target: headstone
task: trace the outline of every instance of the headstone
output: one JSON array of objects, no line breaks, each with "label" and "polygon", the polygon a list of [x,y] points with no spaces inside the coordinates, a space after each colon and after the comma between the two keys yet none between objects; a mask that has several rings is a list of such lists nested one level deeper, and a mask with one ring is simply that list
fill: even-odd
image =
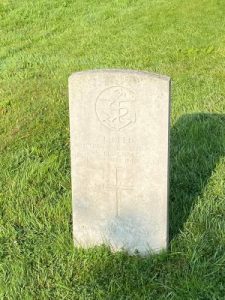
[{"label": "headstone", "polygon": [[146,72],[123,70],[95,70],[74,73],[69,79],[70,117],[72,180],[73,214],[73,230],[75,245],[87,248],[97,245],[105,244],[110,246],[112,250],[127,250],[130,254],[138,251],[141,255],[167,248],[168,232],[168,151],[169,119],[170,78]]}]

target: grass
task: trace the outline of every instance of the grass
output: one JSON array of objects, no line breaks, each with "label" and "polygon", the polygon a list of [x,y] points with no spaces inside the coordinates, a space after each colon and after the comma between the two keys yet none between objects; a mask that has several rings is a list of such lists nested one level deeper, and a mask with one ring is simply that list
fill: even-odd
[{"label": "grass", "polygon": [[[183,299],[225,299],[225,95],[225,9],[224,0],[137,0],[100,1],[94,0],[57,0],[53,1],[41,0],[2,0],[0,6],[1,21],[0,134],[1,159],[0,164],[0,299]],[[170,245],[167,252],[147,257],[129,256],[125,253],[112,253],[105,247],[87,250],[74,249],[72,240],[71,219],[71,197],[69,145],[67,79],[72,72],[98,68],[127,68],[151,71],[172,76],[172,88],[170,198]]]}]

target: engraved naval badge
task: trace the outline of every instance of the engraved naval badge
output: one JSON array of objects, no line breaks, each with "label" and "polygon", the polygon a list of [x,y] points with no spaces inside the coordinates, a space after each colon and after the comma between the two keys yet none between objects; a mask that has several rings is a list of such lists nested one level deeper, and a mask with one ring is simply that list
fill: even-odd
[{"label": "engraved naval badge", "polygon": [[134,93],[128,89],[120,86],[115,86],[106,89],[101,92],[98,96],[96,100],[96,108],[95,106],[97,116],[100,122],[105,126],[111,129],[120,130],[133,124],[136,120],[135,107],[134,108],[135,97]]}]

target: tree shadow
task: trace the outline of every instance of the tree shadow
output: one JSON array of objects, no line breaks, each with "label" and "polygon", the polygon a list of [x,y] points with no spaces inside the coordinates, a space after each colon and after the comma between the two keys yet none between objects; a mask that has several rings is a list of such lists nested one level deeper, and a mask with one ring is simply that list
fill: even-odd
[{"label": "tree shadow", "polygon": [[169,240],[173,239],[182,229],[184,224],[188,217],[194,205],[197,198],[202,192],[218,161],[225,153],[225,115],[223,114],[196,113],[182,116],[176,123],[171,130],[170,141],[170,182],[169,205],[169,225],[170,229]]}]

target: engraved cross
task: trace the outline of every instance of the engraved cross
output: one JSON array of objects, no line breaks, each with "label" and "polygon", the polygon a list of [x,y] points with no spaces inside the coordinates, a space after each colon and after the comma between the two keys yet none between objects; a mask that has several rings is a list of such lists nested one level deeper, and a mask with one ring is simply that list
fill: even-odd
[{"label": "engraved cross", "polygon": [[121,201],[121,196],[122,198],[121,192],[124,190],[133,190],[133,187],[131,186],[126,186],[121,184],[121,179],[120,181],[118,169],[117,167],[115,170],[115,185],[111,185],[107,186],[106,190],[111,190],[115,191],[116,203],[116,217],[120,216],[119,215],[119,205]]}]

